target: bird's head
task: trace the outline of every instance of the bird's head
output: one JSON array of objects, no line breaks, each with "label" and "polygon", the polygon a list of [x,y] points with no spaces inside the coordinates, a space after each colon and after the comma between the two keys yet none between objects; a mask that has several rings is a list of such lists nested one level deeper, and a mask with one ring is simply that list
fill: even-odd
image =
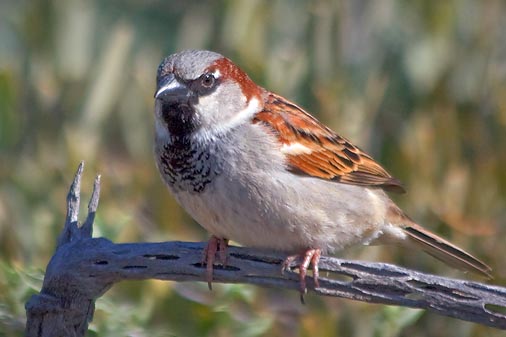
[{"label": "bird's head", "polygon": [[198,50],[187,50],[166,57],[160,64],[157,74],[157,87],[155,95],[155,115],[157,127],[157,132],[167,133],[171,136],[181,137],[188,136],[201,131],[209,135],[216,136],[251,120],[256,113],[262,109],[262,89],[255,84],[242,70],[225,57],[215,52]]}]

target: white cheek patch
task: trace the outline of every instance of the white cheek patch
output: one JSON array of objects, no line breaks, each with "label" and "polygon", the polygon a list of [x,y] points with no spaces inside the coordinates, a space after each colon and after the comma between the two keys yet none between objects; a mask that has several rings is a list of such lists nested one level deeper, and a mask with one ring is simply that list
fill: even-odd
[{"label": "white cheek patch", "polygon": [[259,112],[261,107],[260,102],[257,98],[252,98],[244,109],[239,111],[235,113],[233,117],[226,121],[218,128],[219,132],[225,132],[236,127],[253,119],[254,115]]},{"label": "white cheek patch", "polygon": [[227,124],[228,124],[230,128],[234,127],[248,120],[252,119],[255,114],[260,110],[260,103],[258,99],[256,98],[252,98],[249,102],[245,109],[244,109],[240,111],[230,120],[229,120]]},{"label": "white cheek patch", "polygon": [[291,143],[287,144],[283,144],[281,148],[281,152],[286,155],[294,155],[309,154],[313,152],[314,151],[310,148],[306,146],[299,143]]}]

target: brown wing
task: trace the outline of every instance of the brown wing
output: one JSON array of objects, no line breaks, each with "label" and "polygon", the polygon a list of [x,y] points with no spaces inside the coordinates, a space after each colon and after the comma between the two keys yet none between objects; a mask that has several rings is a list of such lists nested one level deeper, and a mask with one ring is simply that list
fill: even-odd
[{"label": "brown wing", "polygon": [[261,123],[272,130],[283,145],[281,149],[287,156],[289,169],[298,174],[305,174],[319,178],[357,185],[374,186],[397,192],[404,192],[404,189],[399,181],[392,176],[368,155],[344,138],[338,135],[324,125],[301,108],[277,95],[269,93],[263,110],[255,116],[254,123]]}]

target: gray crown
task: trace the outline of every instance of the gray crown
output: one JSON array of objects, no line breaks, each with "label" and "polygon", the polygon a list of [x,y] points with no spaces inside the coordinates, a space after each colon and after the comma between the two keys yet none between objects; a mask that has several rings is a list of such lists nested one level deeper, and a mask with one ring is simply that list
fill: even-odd
[{"label": "gray crown", "polygon": [[169,73],[173,73],[179,77],[186,80],[192,80],[197,78],[202,75],[207,67],[217,60],[224,57],[222,55],[211,51],[201,50],[186,50],[171,55],[165,58],[160,65],[157,72],[157,81],[163,76]]}]

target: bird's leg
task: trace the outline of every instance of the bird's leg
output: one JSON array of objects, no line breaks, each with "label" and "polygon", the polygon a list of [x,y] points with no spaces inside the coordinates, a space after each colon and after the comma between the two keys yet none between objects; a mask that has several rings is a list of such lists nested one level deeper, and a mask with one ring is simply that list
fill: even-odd
[{"label": "bird's leg", "polygon": [[[290,268],[290,266],[294,260],[298,259],[302,260],[299,266],[300,289],[301,295],[303,295],[307,291],[305,276],[306,278],[308,268],[311,264],[313,271],[313,278],[315,286],[319,288],[319,271],[318,266],[319,260],[321,256],[321,249],[308,249],[301,254],[297,255],[288,256],[285,260],[282,267],[282,272]],[[303,301],[303,299],[301,296],[301,300]]]},{"label": "bird's leg", "polygon": [[225,268],[227,265],[227,252],[228,244],[229,240],[224,238],[220,238],[219,241],[219,253],[220,261]]},{"label": "bird's leg", "polygon": [[213,266],[217,251],[219,254],[219,259],[223,266],[226,266],[227,260],[227,255],[228,239],[223,238],[219,238],[213,235],[209,240],[203,252],[203,257],[202,264],[206,264],[206,281],[207,279],[209,289],[212,290],[213,270]]}]

